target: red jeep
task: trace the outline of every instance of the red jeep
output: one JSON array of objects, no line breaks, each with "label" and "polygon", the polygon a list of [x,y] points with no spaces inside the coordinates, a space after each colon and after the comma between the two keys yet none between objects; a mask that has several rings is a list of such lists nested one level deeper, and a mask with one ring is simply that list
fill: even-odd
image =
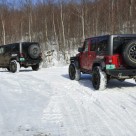
[{"label": "red jeep", "polygon": [[107,35],[89,38],[84,41],[83,47],[79,48],[78,50],[80,53],[75,56],[70,58],[69,72],[69,76],[71,80],[79,80],[81,75],[81,72],[87,74],[92,74],[92,82],[94,89],[99,90],[103,90],[105,89],[107,84],[110,79],[117,79],[121,81],[123,81],[126,79],[134,78],[136,82],[136,35],[132,34],[122,34],[120,35]]}]

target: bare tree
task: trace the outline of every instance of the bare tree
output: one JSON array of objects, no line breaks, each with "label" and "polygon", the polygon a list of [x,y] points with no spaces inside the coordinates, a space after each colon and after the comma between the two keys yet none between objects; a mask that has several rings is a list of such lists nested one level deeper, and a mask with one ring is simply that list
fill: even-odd
[{"label": "bare tree", "polygon": [[0,16],[2,28],[2,36],[3,38],[2,43],[5,44],[6,42],[6,35],[5,24],[4,13],[7,9],[6,3],[7,5],[6,1],[2,1],[2,6],[0,8]]}]

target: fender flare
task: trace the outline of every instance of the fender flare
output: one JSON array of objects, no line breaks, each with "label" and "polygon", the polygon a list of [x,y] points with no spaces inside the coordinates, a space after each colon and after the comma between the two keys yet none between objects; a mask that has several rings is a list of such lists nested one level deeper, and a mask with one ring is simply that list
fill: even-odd
[{"label": "fender flare", "polygon": [[77,69],[81,69],[80,68],[79,58],[77,57],[71,57],[70,60],[71,64],[73,64]]},{"label": "fender flare", "polygon": [[103,70],[105,70],[106,66],[104,60],[97,60],[96,62],[95,60],[92,66],[92,70],[95,66],[101,66],[99,67]]}]

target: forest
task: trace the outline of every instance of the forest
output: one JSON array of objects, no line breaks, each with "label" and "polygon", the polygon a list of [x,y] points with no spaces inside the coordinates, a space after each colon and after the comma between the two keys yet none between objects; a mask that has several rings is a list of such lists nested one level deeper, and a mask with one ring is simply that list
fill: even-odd
[{"label": "forest", "polygon": [[64,53],[67,51],[77,48],[85,38],[98,35],[111,34],[131,34],[136,32],[136,0],[77,0],[79,1],[71,0],[40,0],[37,2],[33,3],[33,0],[20,0],[19,2],[20,4],[16,7],[14,3],[10,4],[5,0],[1,0],[0,5],[0,44],[6,44],[21,41],[38,41],[42,46],[44,50],[48,50],[53,45],[57,51]]}]

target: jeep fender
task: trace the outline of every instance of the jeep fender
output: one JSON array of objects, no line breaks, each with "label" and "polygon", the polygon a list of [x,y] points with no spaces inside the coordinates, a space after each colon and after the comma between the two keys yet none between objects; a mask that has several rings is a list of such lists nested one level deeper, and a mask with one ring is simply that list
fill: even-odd
[{"label": "jeep fender", "polygon": [[70,60],[71,64],[73,64],[77,69],[81,69],[80,68],[79,58],[77,57],[71,57]]},{"label": "jeep fender", "polygon": [[98,60],[94,61],[94,62],[92,66],[92,69],[97,66],[101,66],[99,67],[103,70],[105,70],[106,65],[105,64],[104,60]]},{"label": "jeep fender", "polygon": [[13,57],[11,58],[9,63],[14,60],[17,60],[15,61],[19,62],[19,57],[15,56],[17,57]]}]

